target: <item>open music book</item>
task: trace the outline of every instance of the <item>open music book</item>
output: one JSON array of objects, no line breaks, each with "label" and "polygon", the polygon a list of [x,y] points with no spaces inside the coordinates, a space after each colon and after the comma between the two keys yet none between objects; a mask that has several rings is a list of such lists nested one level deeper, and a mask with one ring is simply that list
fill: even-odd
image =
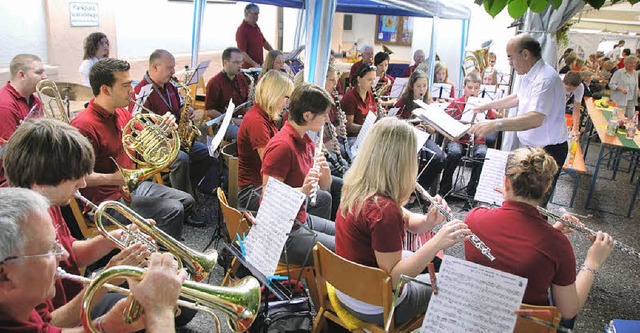
[{"label": "open music book", "polygon": [[135,99],[137,103],[134,103],[133,108],[134,109],[130,110],[133,115],[138,114],[136,113],[142,112],[142,107],[146,102],[147,98],[149,97],[153,90],[152,89],[153,85],[154,84],[150,83],[142,87],[138,94],[135,95]]},{"label": "open music book", "polygon": [[502,189],[504,186],[504,182],[505,168],[507,163],[507,159],[510,152],[493,149],[489,148],[487,151],[474,200],[500,206],[502,205],[504,199],[502,194],[496,191],[497,188]]},{"label": "open music book", "polygon": [[437,99],[450,99],[450,97],[452,86],[451,84],[443,83],[433,83],[431,87],[431,97]]},{"label": "open music book", "polygon": [[475,119],[473,109],[477,106],[491,101],[487,98],[476,97],[470,96],[467,101],[464,107],[464,111],[460,120],[463,123],[467,123],[471,124],[480,121],[485,120],[486,116],[486,111],[481,113],[475,113]]},{"label": "open music book", "polygon": [[393,86],[392,84],[391,90],[388,97],[393,98],[399,98],[409,80],[409,78],[405,78],[399,77],[395,79]]},{"label": "open music book", "polygon": [[376,115],[373,112],[369,111],[361,128],[356,139],[351,146],[351,148],[349,151],[351,159],[355,158],[362,144],[368,133],[371,129],[377,119]]},{"label": "open music book", "polygon": [[417,108],[412,111],[414,115],[427,122],[432,126],[440,133],[452,141],[455,141],[465,134],[469,130],[470,126],[462,123],[456,120],[448,114],[442,109],[437,106],[427,104],[420,100],[413,100],[421,108]]}]

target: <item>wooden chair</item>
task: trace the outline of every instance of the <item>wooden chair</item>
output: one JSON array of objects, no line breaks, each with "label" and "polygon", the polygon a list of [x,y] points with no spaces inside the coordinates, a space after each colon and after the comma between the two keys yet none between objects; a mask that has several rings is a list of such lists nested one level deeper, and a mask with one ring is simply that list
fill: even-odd
[{"label": "wooden chair", "polygon": [[[518,317],[515,325],[514,333],[555,333],[556,329],[523,317]],[[534,317],[557,326],[559,325],[561,318],[560,310],[553,306],[538,306],[523,304],[520,309],[525,310],[539,310],[548,311],[546,313],[535,314],[531,316]]]},{"label": "wooden chair", "polygon": [[[226,225],[227,234],[225,241],[228,244],[235,241],[237,234],[241,234],[249,231],[251,224],[238,210],[230,206],[227,201],[226,196],[221,188],[217,188],[217,194],[218,198]],[[318,304],[318,292],[316,288],[315,275],[313,266],[303,266],[287,264],[281,262],[276,269],[275,274],[297,279],[299,277],[306,280],[308,287],[310,296],[314,304]],[[225,275],[221,284],[223,286],[227,285],[238,269],[240,264],[238,263],[236,258],[234,258]]]},{"label": "wooden chair", "polygon": [[[83,209],[78,202],[77,199],[74,198],[70,200],[69,205],[72,211],[75,218],[77,224],[83,236],[88,239],[100,235],[98,229],[93,221],[92,221],[83,214]],[[117,226],[109,226],[104,227],[109,231],[117,229]]]},{"label": "wooden chair", "polygon": [[226,145],[222,147],[222,155],[223,155],[228,168],[228,182],[229,204],[231,207],[238,208],[238,163],[237,142],[233,142]]},{"label": "wooden chair", "polygon": [[[330,302],[327,289],[327,283],[354,298],[370,304],[383,307],[383,313],[385,320],[390,314],[393,295],[391,278],[382,270],[358,264],[343,258],[334,253],[318,242],[314,250],[316,278],[318,284],[319,310],[313,325],[313,332],[327,331],[326,318],[343,327],[348,329],[344,322],[337,315],[335,306]],[[424,315],[420,315],[396,328],[392,320],[389,332],[407,332],[420,327],[423,320]],[[363,329],[373,332],[385,332],[384,327],[369,323],[365,323]]]}]

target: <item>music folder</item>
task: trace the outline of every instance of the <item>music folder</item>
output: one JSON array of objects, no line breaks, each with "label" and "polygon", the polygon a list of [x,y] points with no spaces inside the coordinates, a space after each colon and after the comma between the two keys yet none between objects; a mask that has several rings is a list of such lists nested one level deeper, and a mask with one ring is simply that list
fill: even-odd
[{"label": "music folder", "polygon": [[461,122],[453,118],[442,109],[434,105],[429,105],[420,100],[413,100],[420,108],[413,109],[412,113],[416,116],[425,121],[435,128],[441,134],[451,141],[456,141],[470,130],[470,125],[461,123]]}]

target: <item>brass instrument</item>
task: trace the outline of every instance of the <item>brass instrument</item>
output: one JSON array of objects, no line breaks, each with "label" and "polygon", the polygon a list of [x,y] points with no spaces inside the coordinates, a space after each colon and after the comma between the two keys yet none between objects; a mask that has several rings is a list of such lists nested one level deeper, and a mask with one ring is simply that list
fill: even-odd
[{"label": "brass instrument", "polygon": [[[317,137],[315,150],[313,158],[314,158],[313,168],[318,169],[319,167],[316,157],[322,152],[323,146],[324,126],[322,126],[319,132]],[[317,181],[313,186],[311,191],[309,195],[310,199],[310,205],[314,207],[317,205],[317,192],[319,189],[319,184]]]},{"label": "brass instrument", "polygon": [[[454,219],[453,214],[447,211],[441,204],[437,203],[433,197],[416,181],[415,186],[416,190],[426,199],[445,217],[446,221],[450,221]],[[491,253],[491,249],[479,238],[475,234],[471,234],[469,241],[475,247],[485,256],[491,261],[495,261],[495,257]]]},{"label": "brass instrument", "polygon": [[[580,225],[573,222],[542,207],[537,207],[538,211],[543,215],[549,217],[554,220],[558,221],[571,228],[584,234],[593,236],[597,235],[597,232],[585,226]],[[621,242],[614,240],[614,249],[618,250],[625,253],[640,259],[640,253],[631,247]]]},{"label": "brass instrument", "polygon": [[70,119],[67,107],[63,106],[65,102],[62,98],[56,84],[52,80],[47,79],[39,81],[36,87],[36,92],[43,105],[43,112],[45,117],[59,120],[70,124]]},{"label": "brass instrument", "polygon": [[[101,235],[115,243],[119,248],[123,249],[135,242],[140,242],[146,245],[152,252],[157,251],[157,246],[152,242],[147,239],[146,235],[150,236],[156,243],[162,246],[177,258],[179,263],[184,266],[192,279],[196,281],[201,281],[208,276],[216,264],[218,255],[217,251],[213,250],[203,253],[194,250],[186,246],[149,222],[137,213],[125,205],[117,201],[106,201],[97,206],[87,199],[78,193],[74,195],[91,209],[94,215],[96,226]],[[122,229],[128,236],[126,240],[120,240],[114,237],[106,230],[103,218]],[[120,214],[133,224],[137,226],[139,230],[133,231],[130,230],[118,220],[106,213],[106,209],[112,209]]]},{"label": "brass instrument", "polygon": [[[247,330],[255,319],[261,304],[261,294],[259,282],[251,275],[240,280],[237,285],[230,287],[215,286],[191,281],[185,281],[182,286],[180,296],[186,300],[178,300],[177,305],[199,311],[204,311],[213,317],[217,324],[217,331],[220,332],[220,326],[218,316],[213,312],[214,308],[229,316],[227,323],[233,332],[241,332]],[[96,293],[103,287],[110,291],[130,295],[130,290],[106,283],[111,279],[120,278],[132,278],[141,280],[145,270],[137,267],[127,266],[116,266],[105,270],[92,280],[81,276],[69,274],[58,268],[57,276],[88,284],[83,300],[81,316],[82,323],[87,331],[96,333],[98,332],[91,322],[90,311]]]},{"label": "brass instrument", "polygon": [[202,134],[200,130],[193,122],[190,117],[191,115],[191,108],[192,100],[190,88],[184,83],[180,83],[174,76],[170,79],[183,90],[183,105],[180,114],[177,132],[180,139],[180,144],[183,150],[188,154],[192,148],[194,140]]},{"label": "brass instrument", "polygon": [[473,51],[466,51],[472,53],[465,57],[463,61],[463,72],[465,76],[470,73],[477,70],[479,74],[482,74],[485,68],[489,67],[488,50],[489,49],[484,48]]},{"label": "brass instrument", "polygon": [[248,73],[243,71],[242,73],[248,78],[250,82],[247,100],[248,104],[247,103],[247,108],[253,105],[254,104],[256,87],[255,80],[254,76],[250,73]]},{"label": "brass instrument", "polygon": [[[165,119],[157,115],[133,99],[130,99],[133,103],[141,107],[146,113],[136,113],[133,117],[125,126],[122,131],[122,142],[124,150],[131,160],[139,166],[139,169],[127,169],[123,168],[112,158],[122,175],[125,181],[125,185],[122,189],[124,199],[130,202],[132,193],[140,183],[166,168],[174,161],[178,154],[180,149],[180,140],[177,130],[171,128]],[[139,159],[137,155],[141,155]]]},{"label": "brass instrument", "polygon": [[[391,85],[391,81],[387,80],[386,79],[386,72],[383,72],[381,76],[376,85],[376,89],[375,90],[377,95],[380,96],[385,96],[385,94],[388,89]],[[385,78],[384,84],[383,82],[382,82],[382,78]]]}]

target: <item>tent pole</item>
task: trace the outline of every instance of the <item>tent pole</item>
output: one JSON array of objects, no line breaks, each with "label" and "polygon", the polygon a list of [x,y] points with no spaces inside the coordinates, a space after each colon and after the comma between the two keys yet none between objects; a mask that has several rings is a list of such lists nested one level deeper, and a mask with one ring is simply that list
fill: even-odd
[{"label": "tent pole", "polygon": [[326,77],[326,73],[328,66],[333,19],[337,4],[337,0],[308,0],[305,7],[306,15],[306,22],[305,26],[308,27],[306,32],[305,51],[305,65],[304,76],[305,82],[312,83],[324,88]]},{"label": "tent pole", "polygon": [[[469,31],[469,20],[462,20],[462,32],[463,34],[461,40],[461,47],[460,62],[461,66],[459,67],[463,68],[464,66],[465,53],[466,47],[468,43]],[[461,87],[464,79],[464,74],[462,70],[460,70],[460,74],[459,78],[458,87]]]},{"label": "tent pole", "polygon": [[436,53],[436,43],[437,25],[438,17],[434,16],[432,19],[432,28],[430,48],[429,67],[429,73],[427,73],[430,77],[429,81],[433,84],[434,72]]},{"label": "tent pole", "polygon": [[201,28],[203,21],[205,5],[206,5],[206,0],[194,0],[194,11],[192,31],[191,59],[191,68],[195,68],[198,64],[199,47],[200,41],[201,32]]}]

